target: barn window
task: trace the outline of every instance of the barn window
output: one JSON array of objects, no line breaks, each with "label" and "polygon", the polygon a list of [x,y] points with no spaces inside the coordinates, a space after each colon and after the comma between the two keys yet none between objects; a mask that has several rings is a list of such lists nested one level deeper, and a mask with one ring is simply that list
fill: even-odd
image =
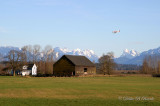
[{"label": "barn window", "polygon": [[84,72],[87,72],[87,68],[84,68]]}]

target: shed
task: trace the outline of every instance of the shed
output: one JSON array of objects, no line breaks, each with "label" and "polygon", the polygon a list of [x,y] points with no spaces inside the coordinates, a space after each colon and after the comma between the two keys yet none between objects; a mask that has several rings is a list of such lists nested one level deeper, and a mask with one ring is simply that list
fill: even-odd
[{"label": "shed", "polygon": [[96,67],[89,59],[84,56],[67,55],[63,55],[53,66],[53,75],[56,76],[73,76],[88,75],[92,75],[96,74]]}]

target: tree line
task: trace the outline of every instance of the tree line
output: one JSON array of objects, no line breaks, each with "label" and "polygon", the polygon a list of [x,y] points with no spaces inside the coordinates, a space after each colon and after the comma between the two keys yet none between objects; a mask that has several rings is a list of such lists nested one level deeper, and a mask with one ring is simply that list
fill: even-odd
[{"label": "tree line", "polygon": [[116,64],[115,69],[116,70],[140,70],[141,69],[141,65],[129,64]]},{"label": "tree line", "polygon": [[37,73],[40,74],[52,74],[53,72],[53,65],[54,61],[53,54],[54,56],[53,52],[54,53],[52,46],[48,45],[43,48],[45,49],[42,49],[40,45],[36,45],[32,46],[33,45],[29,45],[22,47],[21,50],[11,50],[5,58],[6,58],[8,62],[6,70],[8,69],[12,69],[14,77],[16,73],[16,70],[22,70],[22,66],[27,65],[29,63],[36,64],[38,67]]},{"label": "tree line", "polygon": [[[21,50],[11,50],[5,58],[7,59],[7,66],[2,69],[1,65],[0,68],[2,70],[12,70],[13,72],[13,76],[17,75],[16,74],[16,70],[22,70],[22,67],[30,63],[36,64],[38,66],[37,71],[38,74],[43,74],[41,75],[48,74],[53,74],[53,65],[55,61],[54,56],[54,52],[52,46],[48,45],[43,48],[39,45],[29,45],[22,47]],[[104,75],[106,74],[110,75],[113,74],[113,70],[116,64],[114,62],[114,56],[113,52],[108,52],[110,53],[104,54],[99,58],[99,69]]]},{"label": "tree line", "polygon": [[[0,70],[5,70],[12,69],[14,77],[15,75],[15,71],[18,70],[22,70],[22,66],[29,64],[27,63],[32,63],[37,65],[38,67],[38,71],[37,69],[38,74],[53,74],[53,65],[55,61],[54,56],[54,52],[52,46],[48,45],[43,48],[45,49],[42,49],[40,45],[29,45],[22,47],[21,50],[11,50],[5,58],[8,60],[6,67],[2,68],[3,67],[0,63]],[[130,65],[118,65],[114,62],[114,53],[112,52],[108,52],[110,53],[104,54],[99,58],[99,63],[96,64],[97,70],[101,71],[104,75],[108,74],[109,75],[113,74],[113,70],[119,68],[126,68],[126,66],[127,66],[127,69],[132,67],[134,69],[140,69],[140,73],[147,74],[160,74],[160,55],[145,56],[142,66]],[[0,55],[0,59],[2,60],[2,55]]]},{"label": "tree line", "polygon": [[146,74],[160,74],[160,55],[151,55],[153,56],[149,55],[151,56],[145,56],[145,58],[144,58],[141,70],[141,73]]}]

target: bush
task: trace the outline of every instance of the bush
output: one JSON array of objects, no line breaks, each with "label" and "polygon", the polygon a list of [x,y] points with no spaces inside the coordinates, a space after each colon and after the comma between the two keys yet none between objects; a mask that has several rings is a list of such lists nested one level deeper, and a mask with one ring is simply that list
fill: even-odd
[{"label": "bush", "polygon": [[0,74],[0,76],[12,76],[14,75],[8,74]]},{"label": "bush", "polygon": [[52,77],[54,75],[50,74],[36,74],[38,75],[34,77]]},{"label": "bush", "polygon": [[132,73],[128,71],[127,74],[131,74]]},{"label": "bush", "polygon": [[160,74],[152,74],[152,77],[160,77]]},{"label": "bush", "polygon": [[136,72],[132,72],[132,74],[136,74]]}]

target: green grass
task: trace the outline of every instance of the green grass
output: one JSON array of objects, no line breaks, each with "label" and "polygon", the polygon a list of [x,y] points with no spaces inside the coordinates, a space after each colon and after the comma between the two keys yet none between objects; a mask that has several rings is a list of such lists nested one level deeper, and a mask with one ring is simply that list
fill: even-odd
[{"label": "green grass", "polygon": [[[110,105],[115,105],[119,106],[130,105],[146,105],[150,106],[155,105],[160,105],[160,78],[147,77],[143,76],[130,76],[126,77],[76,77],[50,78],[52,77],[46,78],[40,78],[32,77],[34,78],[18,77],[0,77],[0,104],[7,105],[16,105],[14,106],[21,105],[25,105],[23,106],[30,105],[67,105],[71,106],[78,105],[88,105],[93,106],[93,105],[97,106],[105,105],[103,106]],[[149,98],[154,98],[154,100],[144,100],[144,98],[151,99]],[[127,98],[132,98],[132,100],[126,100],[124,99],[129,99]],[[138,99],[136,98],[140,98],[140,100]]]}]

